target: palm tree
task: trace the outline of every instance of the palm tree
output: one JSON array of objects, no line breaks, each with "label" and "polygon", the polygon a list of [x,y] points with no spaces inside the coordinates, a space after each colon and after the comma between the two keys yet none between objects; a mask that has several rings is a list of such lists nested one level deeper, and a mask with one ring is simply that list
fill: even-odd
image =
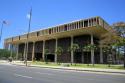
[{"label": "palm tree", "polygon": [[47,49],[45,49],[45,63],[48,64],[47,55],[49,54],[49,50]]},{"label": "palm tree", "polygon": [[123,59],[124,63],[124,69],[125,67],[125,39],[124,35],[125,36],[125,32],[121,34],[123,35],[123,36],[119,38],[119,42],[118,40],[115,44],[115,46],[118,46],[122,48],[124,52],[124,61]]},{"label": "palm tree", "polygon": [[[57,47],[56,53],[58,57],[59,56],[63,53],[63,51],[62,47]],[[58,59],[57,62],[58,64]]]},{"label": "palm tree", "polygon": [[[114,34],[110,32],[106,32],[108,33],[103,34],[101,38],[101,41],[99,42],[101,47],[103,48],[103,50],[106,54],[109,60],[109,56],[111,55],[113,47],[117,47],[115,46],[119,45],[115,43],[119,42],[119,37],[115,32]],[[109,66],[111,62],[112,61],[108,61]]]},{"label": "palm tree", "polygon": [[102,47],[104,53],[106,54],[107,58],[108,65],[110,68],[110,65],[112,61],[111,54],[112,46],[108,45],[103,45],[103,49]]},{"label": "palm tree", "polygon": [[[74,52],[78,49],[80,48],[78,44],[73,44],[70,48],[69,46],[68,52]],[[72,57],[74,61],[74,54]],[[72,66],[72,61],[71,64]]]},{"label": "palm tree", "polygon": [[[88,53],[89,52],[92,50],[93,50],[97,49],[96,45],[92,44],[94,45],[91,44],[89,44],[83,47],[83,51],[87,51],[87,62],[89,67]],[[94,67],[94,62],[95,62],[93,57],[93,65]]]}]

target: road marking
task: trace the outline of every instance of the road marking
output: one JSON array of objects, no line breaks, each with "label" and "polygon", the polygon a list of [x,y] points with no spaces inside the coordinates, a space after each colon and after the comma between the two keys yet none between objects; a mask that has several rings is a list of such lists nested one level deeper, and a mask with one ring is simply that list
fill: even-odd
[{"label": "road marking", "polygon": [[14,73],[16,74],[13,74],[17,77],[29,78],[33,78],[33,77],[22,75]]},{"label": "road marking", "polygon": [[35,73],[43,75],[53,75],[55,74],[45,73],[39,72],[35,72]]}]

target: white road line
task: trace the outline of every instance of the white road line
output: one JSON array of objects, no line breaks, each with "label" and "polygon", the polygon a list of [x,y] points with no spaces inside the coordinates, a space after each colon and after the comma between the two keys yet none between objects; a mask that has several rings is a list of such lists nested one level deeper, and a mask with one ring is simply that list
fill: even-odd
[{"label": "white road line", "polygon": [[16,74],[13,74],[17,77],[29,78],[33,78],[33,77],[22,75],[14,73]]},{"label": "white road line", "polygon": [[45,73],[39,72],[35,72],[35,73],[43,75],[53,75],[55,74]]}]

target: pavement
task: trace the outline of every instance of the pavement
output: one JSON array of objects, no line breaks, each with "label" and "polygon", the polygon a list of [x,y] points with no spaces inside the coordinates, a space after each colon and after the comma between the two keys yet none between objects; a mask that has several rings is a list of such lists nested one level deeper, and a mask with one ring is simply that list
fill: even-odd
[{"label": "pavement", "polygon": [[125,75],[115,74],[108,74],[95,72],[95,73],[90,72],[86,71],[75,71],[67,70],[57,69],[47,68],[31,67],[30,65],[30,67],[14,65],[10,63],[0,63],[0,83],[124,83],[125,81]]},{"label": "pavement", "polygon": [[[38,65],[28,64],[28,67],[38,67],[45,68],[58,69],[69,70],[80,71],[84,71],[97,72],[111,73],[114,73],[121,74],[125,75],[125,70],[115,69],[108,69],[94,68],[79,68],[69,67],[55,66],[50,66],[42,65]],[[25,66],[25,64],[18,61],[19,62],[15,61],[14,61],[10,64],[16,65]]]}]

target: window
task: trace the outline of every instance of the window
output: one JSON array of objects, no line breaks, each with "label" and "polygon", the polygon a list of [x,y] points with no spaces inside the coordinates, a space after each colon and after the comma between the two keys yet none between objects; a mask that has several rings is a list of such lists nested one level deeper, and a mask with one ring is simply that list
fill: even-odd
[{"label": "window", "polygon": [[81,20],[80,25],[81,23],[80,28],[84,27],[83,26],[83,21],[82,22]]},{"label": "window", "polygon": [[64,25],[64,31],[67,31],[67,25]]},{"label": "window", "polygon": [[99,18],[97,18],[97,23],[99,26]]},{"label": "window", "polygon": [[39,30],[37,33],[37,36],[41,35],[40,34]]},{"label": "window", "polygon": [[95,19],[94,17],[93,22],[94,27],[97,23],[96,22],[96,18]]},{"label": "window", "polygon": [[20,37],[19,35],[19,39],[20,41]]},{"label": "window", "polygon": [[87,20],[90,21],[88,23],[88,27],[92,26],[92,19]]},{"label": "window", "polygon": [[84,27],[88,27],[88,20],[85,20],[84,23]]},{"label": "window", "polygon": [[49,29],[49,34],[51,34],[51,29]]}]

